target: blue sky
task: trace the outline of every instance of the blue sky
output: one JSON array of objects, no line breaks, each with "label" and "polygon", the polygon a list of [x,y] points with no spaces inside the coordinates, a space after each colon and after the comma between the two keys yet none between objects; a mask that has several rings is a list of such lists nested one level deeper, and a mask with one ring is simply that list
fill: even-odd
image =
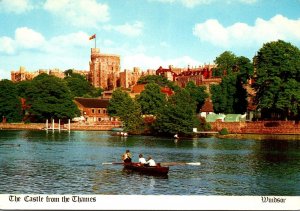
[{"label": "blue sky", "polygon": [[6,78],[10,79],[10,70],[18,70],[20,66],[25,66],[28,71],[35,71],[39,69],[50,69],[57,68],[64,70],[71,68],[89,70],[90,48],[94,47],[94,41],[89,41],[89,36],[97,34],[97,45],[103,53],[117,54],[121,56],[121,71],[135,67],[139,67],[143,70],[150,69],[156,69],[160,66],[166,67],[170,65],[179,67],[196,66],[211,63],[223,52],[227,50],[231,51],[238,56],[247,56],[250,60],[265,42],[281,39],[291,43],[300,48],[300,0],[160,0],[0,0],[0,79]]}]

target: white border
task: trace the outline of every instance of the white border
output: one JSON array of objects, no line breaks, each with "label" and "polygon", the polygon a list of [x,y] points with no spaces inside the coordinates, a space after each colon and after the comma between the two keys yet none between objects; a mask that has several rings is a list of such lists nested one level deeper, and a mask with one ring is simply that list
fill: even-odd
[{"label": "white border", "polygon": [[[13,194],[0,194],[0,209],[8,210],[12,209],[14,210],[18,209],[27,210],[59,210],[63,209],[67,210],[70,209],[77,210],[75,209],[104,210],[205,210],[244,210],[242,209],[251,210],[300,210],[300,196],[179,196],[161,195],[155,196],[151,195],[147,196],[135,195],[53,195]],[[91,198],[97,200],[94,202],[72,202],[72,196],[77,196],[85,198]],[[34,202],[25,202],[25,196],[28,200],[31,197],[38,197],[35,199],[39,199],[43,198],[43,202],[38,201]],[[46,196],[54,198],[59,198],[59,202],[46,202]],[[267,197],[270,199],[279,199],[272,202],[263,202],[263,197]],[[62,197],[69,198],[70,202],[62,202]],[[17,196],[21,200],[18,202],[10,200],[11,199],[15,200]]]}]

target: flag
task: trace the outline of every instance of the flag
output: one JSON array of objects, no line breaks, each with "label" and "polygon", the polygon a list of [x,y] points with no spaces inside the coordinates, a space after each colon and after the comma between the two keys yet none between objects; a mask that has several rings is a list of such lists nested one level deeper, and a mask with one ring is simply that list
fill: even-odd
[{"label": "flag", "polygon": [[96,34],[95,34],[91,36],[90,35],[89,40],[95,39],[96,38]]}]

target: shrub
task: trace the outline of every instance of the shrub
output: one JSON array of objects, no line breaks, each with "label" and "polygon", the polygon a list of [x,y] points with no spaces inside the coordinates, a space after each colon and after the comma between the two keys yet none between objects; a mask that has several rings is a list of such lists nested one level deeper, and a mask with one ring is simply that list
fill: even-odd
[{"label": "shrub", "polygon": [[227,128],[222,128],[219,132],[220,135],[226,135],[230,133],[228,131]]}]

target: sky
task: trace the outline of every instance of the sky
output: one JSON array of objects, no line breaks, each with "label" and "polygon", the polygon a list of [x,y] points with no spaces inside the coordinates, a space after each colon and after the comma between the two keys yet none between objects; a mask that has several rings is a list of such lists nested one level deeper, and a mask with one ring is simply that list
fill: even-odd
[{"label": "sky", "polygon": [[91,35],[96,34],[96,45],[102,53],[121,55],[121,71],[135,67],[139,67],[143,70],[172,66],[185,68],[189,65],[192,67],[214,63],[215,58],[225,51],[230,51],[237,56],[245,56],[251,60],[264,43],[280,39],[291,43],[300,49],[300,0],[160,0],[0,0],[0,79],[10,79],[10,71],[19,69],[21,65],[28,71],[36,71],[40,69],[51,69],[58,68],[63,71],[68,69],[89,70],[90,53],[95,44],[95,40],[88,40]]}]

